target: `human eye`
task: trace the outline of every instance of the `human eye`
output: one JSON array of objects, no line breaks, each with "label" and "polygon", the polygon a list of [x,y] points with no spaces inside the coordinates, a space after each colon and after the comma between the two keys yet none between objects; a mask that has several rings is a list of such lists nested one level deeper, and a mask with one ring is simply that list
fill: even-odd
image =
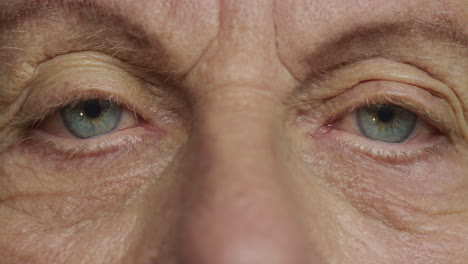
[{"label": "human eye", "polygon": [[332,127],[370,140],[383,143],[398,144],[411,144],[424,142],[432,138],[444,134],[439,129],[430,124],[423,118],[421,118],[419,113],[401,106],[388,102],[389,103],[372,104],[368,104],[358,107],[350,113],[346,114],[343,118],[331,124]]},{"label": "human eye", "polygon": [[78,138],[88,138],[97,136],[111,132],[119,125],[122,117],[122,108],[119,106],[109,101],[95,100],[87,100],[89,101],[80,102],[76,105],[69,106],[61,111],[62,120],[68,131]]},{"label": "human eye", "polygon": [[41,106],[42,111],[22,123],[18,123],[18,127],[23,131],[25,140],[21,145],[30,152],[42,152],[45,157],[60,155],[66,157],[96,157],[112,152],[135,147],[146,138],[153,138],[155,142],[164,134],[163,129],[155,120],[149,120],[145,115],[144,111],[133,106],[139,103],[125,94],[120,94],[118,90],[114,91],[86,90],[87,88],[81,87],[67,96],[57,95],[56,102],[48,106]]},{"label": "human eye", "polygon": [[60,109],[50,117],[44,120],[37,128],[44,131],[59,137],[70,137],[78,139],[88,139],[112,133],[121,130],[137,126],[139,122],[138,116],[130,110],[110,99],[90,99],[86,100],[81,100],[75,103],[70,104]]},{"label": "human eye", "polygon": [[40,153],[43,158],[52,157],[57,155],[65,157],[76,156],[96,158],[112,151],[127,150],[141,145],[145,142],[157,143],[165,137],[167,129],[175,129],[172,124],[180,124],[174,120],[180,120],[175,108],[183,107],[173,95],[149,83],[125,70],[116,60],[103,55],[86,53],[65,55],[54,59],[41,66],[41,72],[28,88],[21,109],[12,120],[11,126],[15,132],[10,136],[20,143],[18,146],[30,153]]},{"label": "human eye", "polygon": [[112,162],[133,158],[143,149],[152,149],[152,153],[161,158],[172,155],[176,148],[185,138],[187,105],[164,81],[151,78],[115,58],[97,52],[77,52],[56,57],[37,66],[37,73],[28,86],[24,88],[23,95],[11,104],[14,115],[12,114],[7,128],[3,130],[5,140],[0,142],[11,147],[10,160],[21,159],[40,159],[42,164],[59,164],[63,167],[77,166],[82,174],[81,168],[86,164],[93,167],[96,162]]},{"label": "human eye", "polygon": [[400,143],[406,140],[414,132],[418,119],[414,113],[405,109],[394,105],[383,104],[381,105],[374,105],[363,107],[355,112],[356,122],[361,133],[368,138],[385,142],[394,143]]},{"label": "human eye", "polygon": [[335,142],[343,147],[342,151],[347,151],[370,157],[376,160],[388,163],[396,163],[407,162],[426,157],[430,154],[441,153],[436,151],[446,147],[452,146],[456,136],[456,130],[453,121],[453,113],[447,112],[448,106],[444,100],[420,88],[406,84],[384,81],[363,82],[349,91],[326,102],[322,109],[328,113],[323,118],[323,125],[321,129],[312,131],[311,135],[315,137],[321,137],[328,142]]}]

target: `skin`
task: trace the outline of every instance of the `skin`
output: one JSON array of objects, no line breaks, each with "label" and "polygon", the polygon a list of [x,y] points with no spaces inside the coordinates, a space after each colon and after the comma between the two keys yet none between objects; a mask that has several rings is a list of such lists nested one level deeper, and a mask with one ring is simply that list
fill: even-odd
[{"label": "skin", "polygon": [[[67,1],[70,7],[50,1],[31,7],[39,13],[24,12],[25,21],[14,23],[8,12],[17,14],[24,1],[0,0],[4,26],[0,27],[0,224],[0,263],[226,263],[466,263],[468,259],[468,66],[467,44],[468,7],[465,0],[370,0],[236,0],[167,1],[159,0],[94,0],[78,6],[78,1]],[[402,144],[390,144],[364,138],[354,126],[353,109],[365,103],[384,101],[410,109],[422,117],[415,135]],[[125,108],[125,121],[112,133],[85,140],[74,138],[61,123],[59,110],[76,100],[112,98]],[[413,30],[406,32],[404,27],[375,33],[367,27],[401,23]],[[444,33],[456,29],[459,42]],[[344,37],[357,28],[362,32],[358,37]],[[438,30],[421,33],[430,24]]]}]

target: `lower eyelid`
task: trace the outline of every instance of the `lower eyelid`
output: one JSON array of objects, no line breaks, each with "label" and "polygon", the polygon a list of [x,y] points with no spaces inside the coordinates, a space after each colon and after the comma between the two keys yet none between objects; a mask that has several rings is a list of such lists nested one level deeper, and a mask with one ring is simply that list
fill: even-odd
[{"label": "lower eyelid", "polygon": [[451,144],[447,137],[442,135],[435,135],[424,142],[407,143],[387,143],[374,140],[368,139],[359,135],[352,134],[344,131],[334,129],[331,127],[327,127],[327,128],[310,134],[311,137],[327,144],[329,144],[333,148],[339,147],[339,151],[344,151],[349,152],[349,155],[355,155],[357,152],[366,157],[372,158],[373,160],[386,163],[398,164],[405,163],[420,159],[424,159],[427,155],[433,155],[442,154],[444,149],[450,146]]},{"label": "lower eyelid", "polygon": [[58,155],[68,158],[92,157],[108,155],[115,152],[126,151],[134,149],[137,145],[146,143],[157,144],[166,133],[165,131],[141,126],[127,128],[114,132],[102,137],[91,138],[87,140],[70,138],[59,137],[44,131],[38,129],[34,129],[28,139],[22,143],[28,151],[39,152],[43,156],[54,156]]}]

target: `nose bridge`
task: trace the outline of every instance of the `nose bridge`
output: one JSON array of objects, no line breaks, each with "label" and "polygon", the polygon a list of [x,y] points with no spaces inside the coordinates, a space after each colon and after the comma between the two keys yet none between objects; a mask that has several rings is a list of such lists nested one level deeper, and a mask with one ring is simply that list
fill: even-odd
[{"label": "nose bridge", "polygon": [[306,263],[303,259],[305,250],[299,221],[294,215],[286,189],[281,180],[282,162],[278,152],[278,122],[274,116],[282,111],[275,110],[273,99],[265,94],[252,93],[251,87],[229,87],[225,92],[209,95],[197,106],[197,119],[189,146],[187,166],[184,173],[188,180],[185,199],[186,205],[182,227],[181,246],[185,258],[183,263]]},{"label": "nose bridge", "polygon": [[[267,178],[265,179],[275,178],[281,163],[278,155],[279,151],[279,136],[281,132],[282,111],[277,99],[271,92],[248,85],[233,85],[223,87],[205,96],[198,101],[195,107],[195,114],[196,118],[191,145],[191,153],[198,153],[193,158],[203,177],[214,177],[214,180],[227,180],[232,178],[239,179],[251,174],[257,175],[258,179]],[[219,179],[220,174],[225,176]],[[248,177],[254,179],[256,177]]]},{"label": "nose bridge", "polygon": [[[220,159],[234,155],[236,151],[243,151],[255,156],[262,155],[264,159],[273,158],[275,140],[281,130],[282,110],[277,97],[272,92],[265,89],[255,87],[255,85],[232,85],[222,87],[202,97],[196,102],[195,111],[195,115],[197,119],[194,123],[194,134],[200,147],[209,153],[216,152],[216,157]],[[244,162],[242,157],[239,157],[238,162]]]},{"label": "nose bridge", "polygon": [[184,83],[192,102],[195,119],[193,123],[190,140],[186,146],[184,164],[179,176],[185,178],[183,216],[181,220],[178,248],[182,257],[181,263],[200,264],[223,263],[227,264],[254,263],[310,263],[306,260],[307,242],[302,223],[296,215],[295,205],[289,194],[291,189],[285,179],[287,175],[282,147],[286,145],[282,136],[285,113],[282,102],[292,87],[292,78],[276,57],[274,27],[271,17],[271,1],[262,0],[254,1],[260,8],[249,9],[248,0],[234,1],[223,1],[219,34],[189,74]]}]

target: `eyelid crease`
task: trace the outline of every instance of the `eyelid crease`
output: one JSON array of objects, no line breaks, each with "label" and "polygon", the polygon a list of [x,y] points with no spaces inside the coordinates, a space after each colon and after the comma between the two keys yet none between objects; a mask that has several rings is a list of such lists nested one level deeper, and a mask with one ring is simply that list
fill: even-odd
[{"label": "eyelid crease", "polygon": [[464,114],[463,107],[460,99],[452,88],[439,80],[433,78],[431,73],[410,63],[397,61],[381,57],[375,57],[356,62],[331,72],[326,78],[319,82],[309,82],[299,90],[298,99],[302,104],[310,98],[326,100],[339,96],[345,93],[350,89],[364,82],[373,81],[388,81],[415,86],[425,90],[435,97],[441,98],[449,103],[452,110],[456,117],[460,136],[468,141],[468,124],[465,119]]},{"label": "eyelid crease", "polygon": [[102,156],[111,157],[110,155],[123,155],[136,149],[139,144],[152,142],[145,138],[144,128],[137,127],[139,128],[134,128],[136,135],[126,135],[122,136],[118,135],[118,137],[110,134],[104,142],[97,138],[88,139],[89,143],[87,144],[62,144],[58,143],[53,140],[45,139],[38,135],[30,135],[27,139],[22,142],[27,151],[39,151],[43,156],[65,158],[66,160],[83,157],[89,158]]},{"label": "eyelid crease", "polygon": [[366,98],[366,100],[350,108],[345,109],[332,116],[325,124],[330,125],[342,119],[346,116],[353,113],[358,109],[363,107],[384,104],[389,104],[398,106],[415,113],[421,121],[426,122],[435,127],[439,131],[444,134],[450,135],[454,133],[453,129],[451,128],[449,123],[448,123],[426,108],[425,108],[418,104],[408,101],[403,98],[395,96],[390,96],[386,96],[373,98]]},{"label": "eyelid crease", "polygon": [[[309,80],[306,84],[306,86],[312,86],[313,90],[306,87],[302,87],[303,90],[313,95],[318,95],[318,93],[323,93],[325,89],[330,91],[330,94],[326,94],[322,96],[325,99],[333,96],[336,91],[340,91],[348,89],[355,86],[361,82],[368,80],[377,80],[398,81],[404,83],[409,83],[430,89],[435,88],[435,92],[439,90],[439,85],[434,85],[430,83],[431,78],[430,75],[418,68],[414,67],[408,63],[404,63],[381,57],[373,57],[357,61],[340,68],[335,69],[318,81],[314,79]],[[411,73],[411,76],[407,73]],[[438,82],[440,81],[433,79]]]},{"label": "eyelid crease", "polygon": [[[154,89],[161,92],[155,93],[149,89],[152,85],[126,71],[125,67],[105,60],[102,54],[75,53],[54,58],[37,67],[37,72],[34,79],[24,91],[21,106],[9,122],[13,127],[22,128],[31,127],[61,108],[80,100],[93,99],[103,99],[112,101],[126,107],[144,120],[154,120],[157,116],[168,114],[160,109],[168,99],[169,94],[162,88],[155,87]],[[149,103],[157,105],[146,107]]]},{"label": "eyelid crease", "polygon": [[319,106],[307,107],[307,102],[302,102],[305,106],[299,112],[299,120],[304,119],[307,124],[315,124],[309,129],[314,130],[332,126],[336,122],[351,114],[357,109],[361,107],[379,104],[393,104],[415,113],[421,121],[430,125],[443,134],[448,135],[450,139],[454,139],[460,132],[454,122],[454,115],[445,111],[443,106],[446,102],[439,98],[433,96],[423,89],[418,87],[405,84],[401,84],[385,81],[366,81],[339,95],[324,101]]}]

